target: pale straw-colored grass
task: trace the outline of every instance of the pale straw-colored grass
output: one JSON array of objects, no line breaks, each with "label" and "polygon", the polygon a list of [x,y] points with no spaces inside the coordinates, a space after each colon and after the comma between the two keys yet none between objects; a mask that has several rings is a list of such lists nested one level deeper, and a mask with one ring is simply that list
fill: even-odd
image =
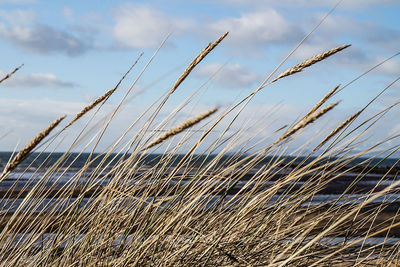
[{"label": "pale straw-colored grass", "polygon": [[329,99],[333,96],[340,86],[341,85],[337,85],[336,87],[331,90],[319,101],[315,104],[312,108],[305,116],[306,117],[310,116],[312,114],[316,111]]},{"label": "pale straw-colored grass", "polygon": [[13,75],[21,68],[22,68],[24,64],[21,64],[21,65],[17,67],[12,71],[4,76],[4,77],[0,79],[0,83],[1,83],[8,79]]},{"label": "pale straw-colored grass", "polygon": [[339,102],[335,102],[337,103],[330,104],[320,110],[316,111],[313,113],[306,116],[300,121],[297,123],[285,133],[278,138],[274,143],[275,144],[276,144],[287,138],[291,136],[301,129],[312,123],[316,120],[321,117],[332,109],[339,104]]},{"label": "pale straw-colored grass", "polygon": [[52,130],[66,117],[65,115],[57,119],[50,124],[44,129],[35,136],[31,141],[27,143],[23,149],[17,153],[13,159],[9,162],[7,164],[4,169],[0,178],[0,182],[4,179],[6,175],[16,168],[29,154],[45,137],[49,135]]},{"label": "pale straw-colored grass", "polygon": [[121,78],[115,86],[111,89],[106,92],[105,93],[94,100],[89,104],[83,108],[80,112],[77,113],[74,117],[64,128],[65,129],[72,125],[84,115],[95,107],[102,102],[107,100],[118,88],[122,82],[134,67],[138,62],[143,54],[142,52],[137,59],[124,75]]},{"label": "pale straw-colored grass", "polygon": [[352,45],[344,45],[337,47],[313,56],[313,57],[309,58],[302,62],[288,69],[280,74],[271,81],[271,82],[275,82],[278,80],[283,78],[294,74],[300,72],[306,68],[307,68],[321,61],[326,59],[331,56],[351,46]]},{"label": "pale straw-colored grass", "polygon": [[361,111],[358,111],[349,117],[338,126],[325,137],[321,142],[316,149],[318,149],[326,144],[329,140],[343,129],[350,123],[351,123],[360,115],[363,110],[359,110]]},{"label": "pale straw-colored grass", "polygon": [[161,135],[154,140],[149,143],[144,149],[145,150],[146,150],[161,143],[165,140],[173,136],[178,134],[186,129],[191,127],[218,111],[218,108],[214,108],[207,111],[187,120],[176,126],[166,131]]},{"label": "pale straw-colored grass", "polygon": [[[164,118],[158,113],[169,98],[202,60],[226,37],[227,32],[200,52],[171,87],[140,114],[134,120],[108,148],[98,154],[91,153],[80,168],[75,170],[69,158],[74,162],[93,142],[95,148],[102,139],[112,120],[117,118],[117,112],[152,60],[153,56],[107,120],[94,123],[92,131],[78,134],[69,151],[73,151],[77,143],[87,144],[77,155],[64,154],[49,167],[50,155],[40,162],[38,157],[33,161],[42,167],[30,179],[37,182],[21,191],[18,187],[11,187],[0,201],[0,254],[2,266],[273,266],[302,266],[355,265],[365,263],[389,264],[398,262],[398,244],[393,246],[387,243],[371,246],[364,245],[364,240],[376,236],[388,236],[393,231],[398,234],[399,214],[384,211],[397,200],[388,200],[369,207],[376,200],[398,192],[398,181],[389,186],[376,187],[360,194],[356,199],[351,198],[355,185],[375,169],[374,157],[388,157],[400,149],[393,136],[368,146],[362,151],[349,154],[389,108],[361,122],[352,129],[353,136],[343,135],[340,140],[348,143],[333,142],[321,155],[318,148],[309,154],[306,149],[313,140],[321,146],[356,121],[360,111],[351,116],[324,137],[324,132],[294,149],[292,158],[287,148],[294,145],[304,129],[324,116],[328,116],[338,103],[324,104],[341,90],[337,85],[312,107],[310,111],[281,135],[276,135],[286,127],[274,127],[271,132],[273,116],[254,113],[254,121],[247,119],[242,122],[234,115],[231,121],[224,121],[238,105],[226,108],[220,116],[210,117],[218,108],[210,109],[166,130],[166,125],[172,125],[188,109],[194,110],[194,100],[202,86]],[[62,121],[62,116],[40,133],[10,161],[2,173],[9,173]],[[311,202],[334,182],[349,173],[356,173],[354,181],[330,201]],[[342,46],[316,56],[278,75],[275,81],[301,71],[347,47]],[[106,100],[118,88],[114,87],[77,114],[78,119],[95,106]],[[353,162],[390,141],[393,146],[358,163]],[[384,171],[379,181],[381,185],[394,178],[396,164]],[[5,203],[14,196],[21,200],[13,213]],[[149,149],[166,149],[159,155],[148,154]],[[340,243],[329,243],[329,238],[344,237]],[[178,142],[164,142],[183,132]],[[237,102],[241,104],[254,97],[256,93]],[[57,135],[52,142],[67,142]],[[153,121],[161,121],[156,128],[151,127]],[[200,124],[208,117],[210,122]],[[198,129],[189,131],[195,124]]]},{"label": "pale straw-colored grass", "polygon": [[222,35],[215,41],[213,43],[209,43],[192,61],[187,67],[182,74],[177,80],[173,86],[172,87],[170,93],[172,94],[187,77],[200,62],[213,50],[214,50],[229,33],[230,32],[227,32]]}]

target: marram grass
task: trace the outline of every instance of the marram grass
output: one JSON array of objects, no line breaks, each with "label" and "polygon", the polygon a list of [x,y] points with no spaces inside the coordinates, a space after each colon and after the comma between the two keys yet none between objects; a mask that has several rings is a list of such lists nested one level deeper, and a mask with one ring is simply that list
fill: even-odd
[{"label": "marram grass", "polygon": [[0,177],[0,182],[4,179],[6,175],[16,168],[29,154],[45,137],[47,137],[50,133],[66,116],[64,115],[54,121],[50,124],[44,129],[40,132],[31,140],[26,144],[24,148],[20,151],[12,158],[10,162],[7,163]]},{"label": "marram grass", "polygon": [[[398,211],[389,211],[396,200],[374,201],[398,192],[398,181],[386,187],[386,182],[395,178],[396,166],[379,170],[379,186],[359,193],[355,199],[351,193],[358,192],[357,181],[361,181],[377,168],[371,165],[375,157],[389,156],[399,148],[394,138],[381,141],[359,152],[353,150],[372,126],[387,110],[364,121],[357,122],[353,134],[330,143],[331,139],[359,119],[360,111],[349,117],[324,136],[316,136],[317,148],[307,153],[306,144],[294,149],[300,157],[286,158],[287,148],[300,136],[303,130],[324,116],[330,116],[339,102],[324,104],[338,92],[339,85],[327,93],[311,110],[292,126],[272,129],[270,138],[264,138],[269,116],[252,124],[251,119],[235,128],[237,121],[223,121],[233,109],[226,108],[218,117],[215,108],[196,115],[178,124],[173,123],[181,110],[193,103],[191,97],[156,130],[161,135],[149,137],[149,129],[153,121],[159,121],[160,112],[167,99],[209,53],[227,37],[227,33],[205,47],[162,98],[158,99],[141,114],[137,114],[138,118],[108,149],[87,159],[86,164],[76,171],[68,160],[70,155],[66,154],[54,164],[38,170],[40,180],[21,189],[13,186],[3,192],[1,202],[19,200],[18,209],[12,210],[8,204],[0,206],[0,266],[280,266],[344,266],[367,265],[394,266],[399,265],[399,241],[391,241],[391,237],[400,235]],[[61,117],[48,126],[11,159],[4,169],[2,179],[25,172],[17,169],[31,152],[61,121]],[[347,47],[341,46],[311,58],[278,75],[274,81],[302,71]],[[78,142],[87,142],[87,148],[99,136],[104,138],[104,128],[94,122],[94,132],[83,129],[71,146],[71,151]],[[119,86],[125,75],[115,87],[84,108],[72,119],[70,124],[107,99]],[[391,148],[354,165],[355,160],[391,140]],[[341,187],[332,188],[332,183],[355,172],[354,183]],[[328,190],[336,190],[337,197],[329,202],[313,200]],[[147,150],[157,147],[165,151],[151,161]],[[231,131],[215,131],[217,125],[228,122]],[[49,140],[49,146],[62,137],[57,135]],[[369,245],[369,240],[379,236],[379,242]],[[68,171],[74,175],[64,184]],[[324,153],[318,155],[318,150],[328,145]],[[201,151],[195,150],[203,142],[205,148]],[[162,128],[168,124],[177,125],[167,129]],[[34,173],[29,181],[33,182],[37,177]],[[45,159],[39,166],[47,166]],[[129,135],[130,139],[124,143],[124,138]],[[264,123],[266,127],[254,127]]]}]

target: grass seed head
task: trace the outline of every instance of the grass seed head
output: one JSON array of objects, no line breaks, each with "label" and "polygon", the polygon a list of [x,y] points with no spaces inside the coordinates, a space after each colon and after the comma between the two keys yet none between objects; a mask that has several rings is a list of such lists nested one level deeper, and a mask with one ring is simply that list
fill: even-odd
[{"label": "grass seed head", "polygon": [[344,49],[352,45],[344,45],[332,49],[322,53],[316,55],[292,67],[288,69],[279,75],[271,81],[271,83],[283,78],[294,74],[300,72],[304,69],[313,65],[339,52]]},{"label": "grass seed head", "polygon": [[73,119],[64,127],[64,130],[69,127],[97,105],[109,98],[118,88],[122,82],[137,63],[143,54],[142,52],[134,63],[129,69],[121,78],[114,88],[111,89],[93,101],[88,105],[84,107],[81,111],[77,113]]},{"label": "grass seed head", "polygon": [[215,113],[218,109],[219,108],[214,108],[212,109],[207,111],[187,120],[180,124],[168,130],[151,142],[150,143],[144,150],[146,150],[156,145],[173,136],[196,124]]},{"label": "grass seed head", "polygon": [[300,121],[296,124],[284,134],[276,141],[273,143],[276,144],[285,139],[289,137],[295,133],[299,130],[314,122],[316,120],[325,114],[339,104],[341,102],[338,102],[328,105],[320,110],[315,112],[310,115],[306,116]]},{"label": "grass seed head", "polygon": [[0,181],[2,181],[6,175],[17,167],[29,154],[45,137],[49,135],[52,130],[66,117],[65,115],[57,119],[50,124],[43,130],[36,135],[20,152],[18,152],[16,156],[8,163],[4,169],[2,174],[0,177]]},{"label": "grass seed head", "polygon": [[186,78],[197,65],[215,48],[229,33],[230,32],[227,32],[222,35],[213,43],[209,43],[195,58],[188,66],[182,74],[175,83],[172,88],[170,92],[171,95]]},{"label": "grass seed head", "polygon": [[1,83],[8,79],[9,78],[19,70],[24,64],[22,64],[16,68],[11,72],[4,76],[0,81],[0,83]]}]

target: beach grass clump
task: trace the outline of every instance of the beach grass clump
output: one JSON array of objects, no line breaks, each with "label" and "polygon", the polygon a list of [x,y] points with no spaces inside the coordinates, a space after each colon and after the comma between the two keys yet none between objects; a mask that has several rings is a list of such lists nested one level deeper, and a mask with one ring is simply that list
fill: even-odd
[{"label": "beach grass clump", "polygon": [[[355,149],[371,128],[390,108],[366,119],[359,119],[365,107],[308,144],[302,144],[289,152],[288,147],[295,145],[303,130],[310,127],[323,116],[329,116],[340,103],[325,104],[339,91],[339,85],[332,89],[303,116],[290,127],[271,128],[265,118],[254,125],[227,119],[234,108],[213,108],[182,120],[183,108],[194,106],[191,97],[166,118],[161,117],[160,112],[168,98],[211,51],[227,37],[227,32],[214,42],[207,45],[195,58],[171,87],[136,119],[106,150],[85,154],[92,143],[97,144],[107,134],[105,130],[110,124],[108,120],[89,121],[63,155],[41,152],[21,171],[16,169],[65,117],[60,117],[41,132],[8,162],[3,171],[2,180],[14,178],[15,184],[0,192],[0,248],[1,266],[292,266],[345,266],[366,265],[395,266],[400,264],[399,254],[400,220],[397,205],[400,182],[396,179],[398,170],[397,162],[384,168],[378,164],[399,149],[399,145],[393,145],[394,138],[379,141],[360,151]],[[291,68],[274,78],[272,82],[302,71],[348,47],[346,44],[317,55]],[[129,73],[129,69],[116,86],[82,109],[64,129],[68,127],[92,109],[107,100]],[[129,91],[108,118],[117,119],[117,111],[125,102]],[[390,142],[391,148],[370,155],[378,147]],[[17,182],[27,175],[31,176],[23,187],[17,187]],[[63,141],[59,133],[48,140],[49,147],[57,140]],[[73,154],[76,144],[87,142],[87,146]],[[377,179],[371,187],[361,183],[370,181],[372,172]],[[155,132],[148,130],[158,122]],[[266,128],[273,133],[265,138]],[[162,151],[157,154],[148,153],[153,150]],[[261,123],[265,123],[266,127],[255,127]],[[216,131],[217,125],[226,130]]]}]

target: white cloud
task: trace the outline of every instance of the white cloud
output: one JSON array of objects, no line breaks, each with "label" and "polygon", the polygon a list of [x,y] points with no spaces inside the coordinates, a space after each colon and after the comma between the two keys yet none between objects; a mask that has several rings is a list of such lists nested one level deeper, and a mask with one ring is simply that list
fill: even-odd
[{"label": "white cloud", "polygon": [[116,38],[120,46],[138,48],[143,48],[156,46],[167,34],[171,32],[175,34],[183,31],[189,26],[190,22],[172,18],[163,13],[160,12],[143,5],[125,4],[116,9],[115,16],[114,15],[115,23],[113,30],[114,37]]},{"label": "white cloud", "polygon": [[[377,47],[387,50],[397,50],[400,39],[400,31],[397,29],[390,28],[377,22],[356,19],[345,15],[333,14],[326,18],[322,25],[319,27],[317,35],[325,39],[331,40],[339,37],[348,39],[353,41],[362,41],[364,46]],[[310,28],[322,19],[325,14],[323,13],[316,13],[309,21],[312,23],[306,27]]]},{"label": "white cloud", "polygon": [[[41,130],[51,122],[62,115],[67,113],[68,117],[60,124],[59,128],[67,124],[73,117],[78,112],[89,103],[69,101],[59,101],[46,98],[32,99],[8,99],[4,98],[0,100],[0,129],[2,129],[1,135],[11,130],[13,132],[4,138],[0,139],[0,151],[10,151],[18,144],[19,149]],[[140,114],[148,107],[145,105],[136,104],[124,106],[113,120],[99,145],[99,149],[104,149],[115,142],[133,121],[132,114]],[[69,129],[68,134],[64,135],[61,144],[57,147],[57,151],[66,151],[74,141],[75,133],[79,133],[93,113],[86,115]],[[93,121],[88,128],[97,125],[96,129],[88,135],[83,135],[83,141],[80,145],[85,145],[98,130],[104,125],[102,122],[105,116],[109,116],[115,107],[107,102],[97,114]],[[199,106],[194,109],[190,108],[179,113],[177,117],[179,121],[183,120],[204,111],[209,109],[210,107]],[[177,106],[165,106],[152,127],[156,127],[159,122],[175,110]],[[126,138],[125,142],[131,142],[130,137],[140,131],[141,125],[133,128]],[[151,130],[147,133],[151,134]]]},{"label": "white cloud", "polygon": [[11,42],[27,49],[33,52],[41,54],[46,54],[54,52],[58,52],[65,53],[70,56],[76,56],[85,52],[90,48],[90,44],[88,44],[67,32],[55,29],[48,25],[36,24],[32,26],[9,26],[0,23],[0,37]]},{"label": "white cloud", "polygon": [[[326,51],[337,46],[345,44],[352,44],[352,46],[342,51],[330,59],[333,64],[336,64],[344,68],[365,72],[369,68],[381,62],[387,57],[398,51],[398,44],[400,41],[400,32],[383,25],[379,25],[369,21],[361,20],[357,20],[346,15],[332,14],[323,23],[315,34],[310,36],[297,50],[292,56],[298,60],[303,60],[321,52]],[[373,74],[390,75],[398,75],[400,63],[396,58],[379,67]],[[318,22],[324,14],[320,13],[315,13],[306,23],[306,27],[310,28]]]},{"label": "white cloud", "polygon": [[[64,114],[68,115],[67,119],[62,123],[61,127],[67,123],[86,103],[82,103],[70,101],[57,101],[49,99],[31,99],[25,100],[0,98],[0,129],[3,129],[3,133],[12,129],[13,133],[0,140],[0,149],[8,151],[13,149],[18,142],[20,148],[54,119]],[[276,130],[287,124],[290,125],[308,111],[311,106],[285,104],[279,106],[278,110],[276,104],[265,103],[247,106],[230,128],[228,135],[237,131],[243,126],[244,128],[240,140],[246,141],[254,135],[259,139],[270,135]],[[323,117],[299,132],[301,132],[300,136],[296,138],[292,147],[298,147],[315,138],[321,139],[351,114],[355,111],[343,110],[338,107]],[[105,148],[110,144],[114,144],[116,140],[132,122],[132,114],[141,114],[146,106],[136,104],[125,106],[113,121],[109,128],[100,145],[101,150]],[[58,151],[66,151],[76,135],[72,132],[78,132],[90,116],[89,114],[70,129],[69,134],[65,135],[65,139],[58,148]],[[226,119],[221,121],[213,133],[204,141],[203,146],[198,152],[212,143],[227,126],[236,113],[232,112]],[[192,106],[184,110],[177,115],[177,122],[173,122],[165,128],[210,108],[206,106],[196,106],[194,110]],[[373,130],[379,138],[384,138],[387,133],[378,129],[392,129],[393,125],[393,118],[388,118],[389,120],[383,121],[379,128]],[[113,109],[113,105],[106,103],[93,122],[96,123]],[[165,106],[158,118],[158,122],[162,119],[171,114],[176,106]],[[165,142],[162,148],[157,151],[161,152],[169,144],[176,144],[180,139],[182,134]],[[357,120],[355,125],[376,112],[367,110],[365,116]],[[265,146],[276,140],[278,133],[261,144]],[[194,135],[189,141],[192,145],[200,136],[201,132]],[[135,134],[139,129],[141,125],[137,125],[130,134]],[[84,145],[90,140],[91,134],[83,141]],[[193,128],[193,130],[201,129],[202,123]],[[213,120],[219,116],[215,115],[208,120]],[[397,112],[392,112],[395,117]],[[130,141],[129,135],[126,141]]]},{"label": "white cloud", "polygon": [[22,147],[40,131],[50,123],[64,114],[72,115],[83,106],[83,103],[56,101],[47,98],[41,99],[14,99],[4,98],[0,100],[0,128],[5,132],[12,131],[12,133],[0,140],[0,150],[5,151],[12,151],[18,143],[18,148]]},{"label": "white cloud", "polygon": [[[21,87],[32,88],[36,87],[53,88],[68,88],[77,86],[77,84],[60,80],[57,76],[51,73],[35,73],[31,74],[15,74],[10,78],[4,81],[1,85],[3,87]],[[4,77],[7,73],[1,70],[0,71],[0,77]]]},{"label": "white cloud", "polygon": [[204,65],[199,68],[196,73],[199,77],[206,78],[211,76],[218,71],[216,75],[213,79],[219,86],[227,88],[234,88],[247,89],[256,82],[260,81],[261,77],[250,70],[244,67],[239,64],[235,64],[222,66],[221,64],[207,64],[209,65]]},{"label": "white cloud", "polygon": [[0,10],[0,38],[1,38],[35,53],[44,54],[54,53],[55,52],[64,53],[70,56],[74,56],[82,54],[92,47],[91,41],[87,38],[84,38],[71,32],[54,28],[49,25],[40,24],[35,21],[36,15],[33,11],[19,10],[18,9],[9,11]]},{"label": "white cloud", "polygon": [[[12,130],[11,134],[0,140],[0,150],[11,151],[18,142],[20,148],[48,124],[58,117],[64,114],[69,115],[59,128],[65,125],[86,103],[67,101],[58,101],[46,98],[36,99],[5,99],[0,99],[0,128],[5,132]],[[287,105],[282,105],[279,116],[282,120],[278,121],[265,132],[259,132],[256,130],[264,125],[253,125],[252,122],[257,119],[265,121],[264,113],[273,109],[275,105],[267,104],[262,104],[264,105],[248,107],[232,126],[232,133],[242,126],[247,123],[251,126],[255,127],[252,134],[268,135],[270,132],[280,128],[283,124],[292,122],[299,113],[298,107]],[[118,113],[103,138],[99,148],[103,149],[114,142],[132,122],[132,114],[141,114],[146,108],[146,106],[134,104],[126,106]],[[58,148],[59,151],[65,151],[73,141],[75,135],[71,131],[78,132],[90,116],[89,114],[75,125],[70,130],[70,134],[66,135],[64,140]],[[209,106],[199,106],[182,110],[176,117],[178,122],[171,122],[166,128],[206,110],[210,108]],[[227,126],[230,120],[230,116],[227,120],[223,120],[212,135],[204,141],[205,147],[209,145]],[[177,107],[169,105],[164,107],[153,126],[156,127],[157,123],[173,112]],[[94,123],[113,110],[113,105],[106,103],[100,112],[95,118]],[[170,143],[176,143],[182,135],[166,141],[164,145],[159,151],[160,152]],[[201,129],[202,122],[192,129],[194,130]],[[132,134],[136,133],[140,126],[140,124],[132,130]],[[195,133],[194,138],[199,138],[201,133]],[[214,120],[218,115],[216,115],[207,120]],[[89,135],[83,145],[92,137]],[[189,143],[193,143],[196,140],[192,138]],[[305,111],[303,107],[301,111]],[[231,113],[231,117],[235,114]]]},{"label": "white cloud", "polygon": [[232,17],[224,18],[211,24],[206,27],[206,32],[210,33],[230,31],[230,35],[225,42],[242,47],[247,47],[262,46],[280,43],[289,43],[295,40],[299,40],[299,35],[301,35],[301,30],[273,9],[264,9],[264,10],[243,14],[239,17]]}]

